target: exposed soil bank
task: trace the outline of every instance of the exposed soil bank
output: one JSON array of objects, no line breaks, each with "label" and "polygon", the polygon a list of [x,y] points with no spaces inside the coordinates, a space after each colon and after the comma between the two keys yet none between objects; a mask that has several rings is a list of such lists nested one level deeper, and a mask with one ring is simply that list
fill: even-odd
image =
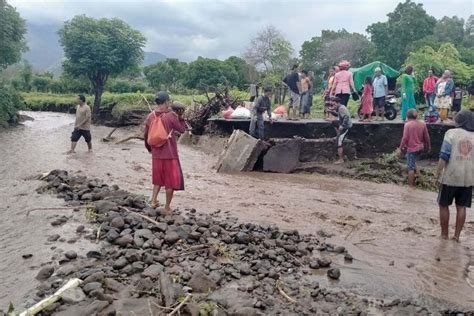
[{"label": "exposed soil bank", "polygon": [[[452,309],[468,311],[474,309],[473,289],[468,282],[474,283],[466,268],[473,265],[474,233],[474,218],[469,211],[465,230],[461,236],[461,244],[439,240],[438,215],[435,193],[409,189],[404,186],[351,180],[330,176],[298,174],[280,174],[254,173],[234,175],[217,174],[212,168],[216,161],[215,157],[183,145],[180,149],[187,190],[176,195],[175,206],[182,210],[193,206],[200,213],[210,214],[219,210],[228,211],[242,222],[279,225],[282,230],[297,228],[302,234],[329,235],[327,242],[345,247],[354,258],[353,264],[346,265],[341,255],[332,259],[334,264],[343,267],[343,272],[338,282],[329,282],[326,275],[316,275],[321,286],[333,291],[341,290],[359,295],[380,298],[390,303],[393,299],[411,300],[436,311]],[[64,251],[75,250],[79,256],[85,256],[94,243],[80,239],[74,244],[66,243],[76,236],[75,228],[85,221],[84,215],[74,211],[35,211],[26,216],[27,211],[33,208],[64,205],[60,200],[48,195],[39,195],[34,191],[41,183],[27,178],[57,168],[103,180],[107,183],[116,184],[127,190],[148,196],[150,191],[150,158],[140,141],[117,145],[98,141],[109,133],[111,129],[101,126],[92,127],[94,153],[89,155],[83,142],[79,143],[77,155],[69,156],[62,154],[68,149],[74,116],[64,114],[39,112],[30,114],[36,120],[0,133],[1,180],[0,195],[2,202],[0,213],[0,264],[3,268],[0,274],[0,306],[5,308],[11,300],[17,307],[25,303],[39,283],[35,277],[42,264],[64,255]],[[50,221],[63,215],[72,216],[65,225],[52,227]],[[64,239],[53,244],[46,239],[52,234],[60,234]],[[114,135],[118,140],[131,132],[119,129]],[[21,256],[28,253],[33,254],[32,258],[23,260]]]},{"label": "exposed soil bank", "polygon": [[[397,121],[370,122],[372,123],[355,121],[347,137],[355,143],[356,153],[358,157],[365,158],[370,158],[393,152],[400,144],[404,127],[403,122],[396,120]],[[265,122],[265,136],[268,138],[290,138],[297,136],[309,139],[324,138],[329,138],[337,136],[335,130],[331,123],[323,120],[311,120],[291,121],[283,120],[272,123]],[[234,129],[240,129],[248,132],[249,128],[250,120],[239,120],[211,119],[209,128],[212,132],[228,136],[232,133]],[[455,126],[448,124],[429,124],[428,129],[430,134],[432,145],[432,152],[425,154],[425,158],[436,158],[439,152],[445,132]]]}]

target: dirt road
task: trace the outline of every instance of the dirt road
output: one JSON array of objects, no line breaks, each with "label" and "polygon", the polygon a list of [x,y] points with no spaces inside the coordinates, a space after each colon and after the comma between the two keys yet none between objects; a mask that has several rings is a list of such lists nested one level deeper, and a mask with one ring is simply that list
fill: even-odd
[{"label": "dirt road", "polygon": [[[244,221],[274,223],[289,229],[296,228],[307,233],[331,234],[334,243],[345,246],[355,258],[354,263],[336,262],[342,269],[342,278],[331,286],[348,288],[359,294],[384,299],[397,298],[413,298],[441,308],[457,307],[474,310],[474,216],[470,210],[461,244],[439,240],[436,194],[388,184],[379,184],[315,175],[284,175],[257,173],[230,175],[217,174],[212,168],[217,159],[187,146],[180,149],[187,190],[176,195],[175,207],[196,209],[200,212],[227,210]],[[47,237],[53,230],[48,217],[61,211],[38,211],[26,216],[27,211],[35,207],[60,206],[61,200],[33,192],[40,182],[25,179],[52,169],[64,169],[103,179],[136,193],[148,195],[150,187],[150,157],[140,142],[131,142],[121,145],[99,142],[111,129],[101,126],[93,127],[94,153],[88,155],[85,143],[81,142],[75,155],[66,156],[73,119],[71,115],[51,113],[30,113],[36,120],[0,133],[1,180],[0,193],[0,267],[0,307],[5,308],[10,300],[20,307],[37,284],[34,277],[38,267],[53,256],[56,250],[48,246]],[[74,249],[79,252],[91,247],[85,240],[72,244],[63,242],[62,250]],[[66,240],[73,229],[72,224],[63,226],[61,234]],[[21,256],[26,253],[34,254],[31,260],[23,260]],[[127,131],[116,131],[116,138],[122,137]],[[76,214],[76,222],[84,220]],[[321,282],[327,282],[326,277],[321,277]]]}]

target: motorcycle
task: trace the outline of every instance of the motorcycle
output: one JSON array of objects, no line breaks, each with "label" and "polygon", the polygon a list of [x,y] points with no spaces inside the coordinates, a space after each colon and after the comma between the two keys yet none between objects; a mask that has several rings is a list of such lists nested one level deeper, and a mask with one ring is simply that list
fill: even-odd
[{"label": "motorcycle", "polygon": [[[394,95],[387,95],[386,98],[384,106],[384,115],[386,119],[390,120],[394,120],[397,116],[398,111],[396,107],[397,102],[396,100],[396,96]],[[361,103],[357,112],[360,119],[364,119],[364,115],[362,113],[362,103]],[[375,109],[372,114],[373,117],[375,117]]]}]

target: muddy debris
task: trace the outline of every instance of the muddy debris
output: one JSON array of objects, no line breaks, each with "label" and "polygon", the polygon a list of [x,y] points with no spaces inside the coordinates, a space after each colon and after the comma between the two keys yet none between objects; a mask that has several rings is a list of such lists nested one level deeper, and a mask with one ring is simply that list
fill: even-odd
[{"label": "muddy debris", "polygon": [[[86,313],[105,315],[129,314],[133,310],[138,316],[143,309],[143,315],[166,315],[184,301],[179,308],[180,315],[266,315],[363,314],[376,310],[382,313],[395,313],[400,310],[400,304],[385,306],[381,300],[368,299],[346,292],[339,288],[323,287],[311,271],[322,270],[331,280],[338,280],[344,272],[344,266],[332,267],[332,261],[341,256],[340,262],[351,261],[352,257],[344,247],[329,245],[322,235],[302,235],[297,230],[283,231],[276,226],[240,222],[234,217],[218,214],[204,215],[193,209],[182,211],[177,210],[170,216],[163,216],[147,207],[142,198],[97,180],[69,174],[61,170],[54,170],[42,179],[47,183],[37,191],[55,194],[67,201],[77,201],[85,207],[86,216],[97,228],[90,234],[81,228],[80,238],[88,238],[93,242],[99,239],[100,250],[89,251],[84,258],[70,251],[63,255],[71,261],[62,263],[57,271],[52,265],[45,266],[39,272],[36,278],[43,281],[37,291],[35,302],[47,297],[73,277],[84,281],[80,287],[70,292],[44,315],[77,315]],[[415,310],[421,308],[413,301],[402,307],[411,307]]]}]

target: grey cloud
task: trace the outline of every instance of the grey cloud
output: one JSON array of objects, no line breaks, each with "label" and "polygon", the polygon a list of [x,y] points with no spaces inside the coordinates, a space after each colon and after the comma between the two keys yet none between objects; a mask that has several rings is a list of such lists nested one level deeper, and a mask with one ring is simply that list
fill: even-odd
[{"label": "grey cloud", "polygon": [[[146,50],[159,52],[171,57],[176,57],[187,61],[192,60],[198,56],[225,58],[231,55],[241,55],[251,38],[266,25],[273,24],[291,41],[295,49],[295,53],[299,52],[302,42],[320,34],[321,29],[338,29],[345,28],[350,31],[365,32],[366,26],[377,21],[387,20],[386,14],[394,9],[399,0],[382,1],[378,0],[341,1],[303,0],[286,1],[282,0],[228,0],[210,1],[173,0],[163,1],[141,0],[137,1],[129,0],[82,1],[76,0],[9,0],[29,22],[38,24],[45,23],[61,23],[78,14],[85,14],[97,17],[119,17],[144,33],[148,40]],[[457,15],[466,19],[472,11],[472,0],[450,0],[450,5],[446,6],[444,0],[422,1],[427,12],[437,17]]]}]

